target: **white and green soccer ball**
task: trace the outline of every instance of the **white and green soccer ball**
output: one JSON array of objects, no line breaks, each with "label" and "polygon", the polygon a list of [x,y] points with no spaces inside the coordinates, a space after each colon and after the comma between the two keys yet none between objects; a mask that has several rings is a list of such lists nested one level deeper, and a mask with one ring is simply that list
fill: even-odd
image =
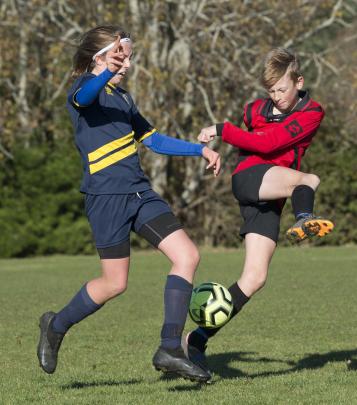
[{"label": "white and green soccer ball", "polygon": [[231,315],[233,308],[232,298],[230,292],[221,284],[213,282],[206,282],[193,289],[189,309],[190,316],[193,321],[200,326],[208,328],[215,328],[220,327],[228,321]]}]

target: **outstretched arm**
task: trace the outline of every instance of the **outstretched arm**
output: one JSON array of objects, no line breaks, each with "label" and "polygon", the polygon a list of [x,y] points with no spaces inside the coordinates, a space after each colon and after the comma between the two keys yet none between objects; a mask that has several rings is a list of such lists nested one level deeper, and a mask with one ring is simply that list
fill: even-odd
[{"label": "outstretched arm", "polygon": [[132,124],[135,134],[134,136],[136,141],[142,143],[155,152],[160,154],[182,156],[201,156],[209,162],[205,169],[213,168],[215,177],[219,174],[221,166],[220,155],[206,146],[198,144],[194,144],[190,142],[170,137],[159,133],[138,111],[134,103],[133,102],[132,107],[133,116],[132,117]]},{"label": "outstretched arm", "polygon": [[154,132],[152,135],[146,138],[142,142],[143,144],[153,151],[160,154],[182,156],[202,156],[202,150],[204,146],[200,144],[196,144],[164,135],[157,132]]},{"label": "outstretched arm", "polygon": [[217,129],[217,135],[222,135],[222,140],[227,143],[239,148],[250,151],[260,153],[269,153],[280,150],[293,145],[305,138],[312,136],[316,132],[319,127],[324,114],[322,110],[318,112],[315,111],[303,112],[296,116],[292,115],[287,119],[280,123],[276,123],[270,128],[264,128],[249,132],[235,126],[229,122],[225,122],[223,127]]},{"label": "outstretched arm", "polygon": [[141,141],[143,144],[155,152],[160,154],[180,156],[203,156],[208,162],[206,169],[213,168],[215,177],[219,174],[221,165],[219,154],[206,146],[198,144],[194,144],[190,142],[174,138],[155,132]]},{"label": "outstretched arm", "polygon": [[282,122],[276,123],[270,128],[263,128],[252,132],[246,131],[227,122],[202,129],[198,139],[201,142],[207,143],[214,139],[215,136],[221,136],[224,142],[236,147],[253,152],[262,153],[269,153],[280,150],[297,143],[302,139],[313,135],[319,127],[324,115],[323,109],[317,109],[303,112],[298,115],[293,115]]}]

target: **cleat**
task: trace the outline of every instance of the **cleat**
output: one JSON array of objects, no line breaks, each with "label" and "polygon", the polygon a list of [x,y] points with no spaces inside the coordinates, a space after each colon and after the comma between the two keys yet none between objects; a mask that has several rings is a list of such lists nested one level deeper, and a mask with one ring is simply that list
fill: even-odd
[{"label": "cleat", "polygon": [[196,382],[206,382],[212,377],[207,372],[196,365],[187,358],[186,357],[182,348],[172,349],[165,348],[160,346],[155,354],[153,358],[153,364],[156,370],[161,371],[165,373],[173,373],[182,377],[190,380]]},{"label": "cleat", "polygon": [[46,373],[51,374],[56,370],[57,362],[58,352],[64,336],[65,335],[61,333],[57,333],[52,330],[52,325],[54,318],[56,314],[53,312],[46,312],[41,316],[39,325],[40,329],[40,338],[39,343],[37,349],[37,355],[39,360],[40,366]]},{"label": "cleat", "polygon": [[207,359],[205,353],[207,346],[205,346],[204,351],[200,351],[199,349],[194,346],[189,344],[188,342],[189,334],[185,337],[185,336],[182,337],[181,344],[184,352],[187,358],[193,363],[198,366],[208,374],[210,375],[210,379],[212,378],[213,374],[209,369],[207,362]]},{"label": "cleat", "polygon": [[329,220],[318,217],[313,217],[311,218],[306,220],[303,224],[303,229],[307,236],[310,237],[316,236],[321,237],[325,236],[333,230],[334,226],[334,224],[330,221]]},{"label": "cleat", "polygon": [[304,240],[308,237],[304,230],[303,225],[307,218],[303,218],[299,220],[290,228],[288,230],[286,233],[287,236],[290,241],[298,243]]},{"label": "cleat", "polygon": [[333,230],[334,224],[329,220],[313,216],[302,218],[295,223],[286,233],[288,238],[293,242],[300,242],[308,238],[316,236],[322,237],[325,236]]}]

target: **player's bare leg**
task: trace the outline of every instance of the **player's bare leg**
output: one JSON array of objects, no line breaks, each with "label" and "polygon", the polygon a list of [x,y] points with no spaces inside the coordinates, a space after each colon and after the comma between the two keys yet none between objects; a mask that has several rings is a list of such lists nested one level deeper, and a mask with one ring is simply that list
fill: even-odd
[{"label": "player's bare leg", "polygon": [[[231,319],[238,314],[238,313],[251,296],[263,287],[266,281],[270,262],[276,247],[276,243],[271,239],[262,235],[254,233],[248,233],[245,237],[245,260],[243,270],[238,282],[231,286],[229,290],[234,292],[238,291],[240,298],[235,304]],[[187,335],[186,339],[183,341],[183,345],[189,358],[196,364],[210,372],[208,368],[206,356],[207,341],[226,325],[216,329],[199,328]]]},{"label": "player's bare leg", "polygon": [[248,233],[245,237],[245,259],[242,273],[237,283],[246,296],[250,297],[259,290],[264,287],[268,274],[268,270],[270,262],[276,248],[276,243],[271,239],[262,235],[254,233]]},{"label": "player's bare leg", "polygon": [[265,174],[259,192],[259,198],[263,201],[291,197],[294,211],[296,218],[296,223],[287,230],[287,237],[292,241],[299,242],[309,237],[317,236],[322,237],[333,231],[334,225],[328,218],[313,216],[314,193],[318,188],[320,181],[317,175],[300,172],[292,169],[276,166],[269,169]]}]

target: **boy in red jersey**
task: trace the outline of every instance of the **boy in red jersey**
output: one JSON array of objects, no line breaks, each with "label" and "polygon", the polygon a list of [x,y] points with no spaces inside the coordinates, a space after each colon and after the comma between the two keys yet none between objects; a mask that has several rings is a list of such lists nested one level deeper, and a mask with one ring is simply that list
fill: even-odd
[{"label": "boy in red jersey", "polygon": [[[202,129],[198,139],[205,144],[220,135],[223,141],[239,149],[238,163],[232,177],[232,188],[234,196],[239,202],[241,214],[244,220],[240,233],[245,239],[246,256],[243,271],[239,280],[229,288],[234,304],[232,319],[256,292],[263,287],[267,278],[269,264],[275,250],[278,238],[282,208],[287,197],[291,197],[296,223],[286,232],[289,239],[297,242],[312,236],[322,237],[331,232],[334,226],[332,222],[326,218],[317,217],[313,214],[314,196],[320,181],[317,175],[299,171],[302,157],[310,144],[324,116],[324,112],[321,106],[310,98],[307,92],[302,90],[304,82],[296,56],[286,49],[276,48],[267,55],[262,76],[262,83],[270,97],[266,99],[259,99],[245,106],[244,119],[248,132],[227,122]],[[205,356],[205,351],[208,339],[216,334],[219,329],[209,329],[200,327],[188,335],[186,340],[189,359],[208,371]]]}]

